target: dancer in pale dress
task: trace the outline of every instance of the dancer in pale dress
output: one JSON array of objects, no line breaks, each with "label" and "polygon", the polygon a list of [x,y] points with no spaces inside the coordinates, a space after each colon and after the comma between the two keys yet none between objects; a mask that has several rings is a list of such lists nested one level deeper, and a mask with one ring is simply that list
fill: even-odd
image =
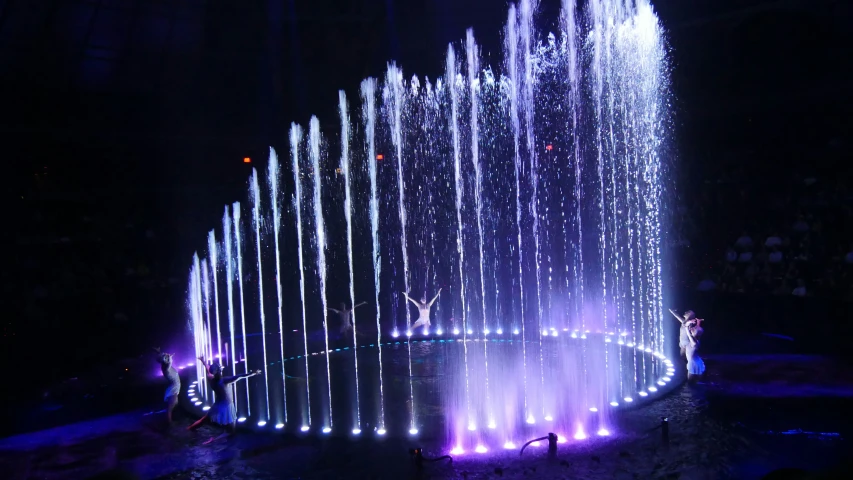
[{"label": "dancer in pale dress", "polygon": [[[187,430],[194,430],[200,427],[203,423],[209,422],[226,427],[228,433],[234,433],[237,420],[237,412],[233,397],[233,389],[229,386],[241,379],[248,378],[261,373],[261,370],[257,370],[244,374],[233,376],[223,377],[222,372],[223,368],[219,363],[211,364],[208,368],[204,358],[203,356],[198,358],[208,370],[209,374],[208,378],[215,397],[215,401],[204,417],[203,417],[190,426]],[[209,443],[217,438],[215,437],[205,443]]]},{"label": "dancer in pale dress", "polygon": [[686,356],[686,349],[689,343],[688,330],[693,323],[691,322],[701,322],[702,320],[696,318],[695,313],[691,310],[686,311],[683,316],[676,313],[673,309],[669,309],[669,311],[681,324],[679,335],[679,344],[681,356]]},{"label": "dancer in pale dress", "polygon": [[178,398],[181,388],[181,384],[180,377],[177,370],[173,367],[172,362],[173,354],[161,352],[160,348],[153,348],[157,354],[156,360],[161,366],[161,370],[164,377],[168,383],[164,397],[164,402],[166,403],[167,421],[170,426],[174,417],[172,417],[173,411],[178,402]]},{"label": "dancer in pale dress", "polygon": [[340,335],[343,336],[347,332],[353,328],[352,319],[352,314],[355,309],[366,304],[366,302],[362,302],[349,309],[347,308],[345,303],[340,303],[340,309],[328,308],[331,311],[339,316],[340,322]]},{"label": "dancer in pale dress", "polygon": [[703,333],[702,327],[695,321],[691,321],[691,326],[687,328],[688,344],[686,348],[688,382],[694,383],[704,374],[705,366],[703,361],[699,353],[700,347],[700,339]]},{"label": "dancer in pale dress", "polygon": [[419,302],[409,297],[407,293],[404,293],[405,297],[417,307],[419,312],[419,319],[412,325],[411,330],[415,330],[418,326],[423,326],[426,331],[430,325],[430,315],[431,307],[439,297],[441,291],[441,287],[434,298],[428,302],[425,295]]}]

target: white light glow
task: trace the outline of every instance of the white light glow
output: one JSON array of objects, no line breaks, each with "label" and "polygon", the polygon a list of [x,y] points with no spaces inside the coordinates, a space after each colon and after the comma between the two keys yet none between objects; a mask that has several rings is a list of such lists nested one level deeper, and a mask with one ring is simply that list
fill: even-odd
[{"label": "white light glow", "polygon": [[624,401],[629,403],[634,401],[633,400],[632,397],[626,397],[625,396]]},{"label": "white light glow", "polygon": [[265,421],[259,421],[258,423],[257,421],[257,426],[259,427],[263,427],[268,423]]},{"label": "white light glow", "polygon": [[361,429],[357,428],[354,428],[352,431],[353,434],[355,435],[359,435],[361,433]]},{"label": "white light glow", "polygon": [[618,406],[619,405],[618,402],[614,401],[610,402],[610,405],[614,407]]},{"label": "white light glow", "polygon": [[485,453],[488,451],[486,447],[482,445],[478,445],[475,449],[476,452],[479,453]]},{"label": "white light glow", "polygon": [[464,449],[460,446],[456,446],[449,452],[453,455],[461,455],[465,453]]},{"label": "white light glow", "polygon": [[303,432],[308,432],[310,428],[309,426],[305,425],[304,425],[299,429]]},{"label": "white light glow", "polygon": [[282,429],[284,428],[284,424],[280,423],[279,423],[275,425],[275,428],[278,429]]},{"label": "white light glow", "polygon": [[415,428],[411,428],[409,431],[410,434],[412,435],[416,435],[418,432],[419,431]]},{"label": "white light glow", "polygon": [[330,433],[331,432],[331,428],[329,427],[324,427],[322,430],[323,433],[326,434]]},{"label": "white light glow", "polygon": [[532,416],[528,416],[526,420],[527,423],[530,424],[535,424],[535,418]]},{"label": "white light glow", "polygon": [[503,447],[506,449],[515,449],[516,447],[516,446],[513,442],[509,441],[508,441],[504,443]]},{"label": "white light glow", "polygon": [[239,417],[238,420],[239,423],[243,423],[247,420],[246,417]]},{"label": "white light glow", "polygon": [[589,410],[591,412],[598,412],[598,408],[594,407],[590,407]]},{"label": "white light glow", "polygon": [[610,433],[607,429],[603,428],[602,428],[598,430],[597,434],[600,436],[609,436],[610,434]]},{"label": "white light glow", "polygon": [[201,409],[204,411],[209,411],[211,407],[209,406],[205,406]]},{"label": "white light glow", "polygon": [[553,419],[553,417],[549,415],[548,415],[543,418],[547,421],[552,421]]},{"label": "white light glow", "polygon": [[379,428],[376,433],[379,435],[384,435],[386,434],[386,430],[383,428]]}]

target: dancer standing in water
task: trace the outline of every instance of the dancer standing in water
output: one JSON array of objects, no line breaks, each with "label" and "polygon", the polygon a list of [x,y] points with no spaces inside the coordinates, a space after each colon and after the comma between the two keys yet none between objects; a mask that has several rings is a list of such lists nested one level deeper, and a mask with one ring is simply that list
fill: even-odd
[{"label": "dancer standing in water", "polygon": [[430,326],[430,315],[431,307],[439,297],[441,291],[441,287],[435,297],[427,303],[426,296],[422,297],[421,301],[417,301],[409,297],[407,293],[404,293],[405,297],[417,307],[419,312],[419,319],[412,325],[411,330],[413,330],[420,326],[424,326],[425,329]]},{"label": "dancer standing in water", "polygon": [[178,402],[178,398],[181,388],[181,381],[177,370],[173,367],[172,362],[173,354],[167,353],[162,353],[160,348],[153,348],[157,355],[156,360],[161,366],[161,370],[164,377],[168,383],[164,398],[167,408],[166,407],[168,425],[171,426],[173,421],[173,411]]},{"label": "dancer standing in water", "polygon": [[[229,386],[241,379],[248,378],[261,373],[261,369],[249,373],[233,376],[223,377],[222,374],[223,367],[218,363],[212,364],[208,367],[203,356],[197,358],[209,371],[209,380],[216,399],[214,403],[206,415],[188,427],[188,430],[195,430],[205,423],[209,422],[223,426],[227,429],[226,434],[233,434],[236,428],[237,416],[236,405],[235,407],[232,390]],[[219,437],[213,437],[204,444],[210,443],[223,435]]]},{"label": "dancer standing in water", "polygon": [[696,383],[700,377],[704,374],[705,368],[704,362],[699,354],[700,342],[700,338],[703,333],[703,328],[699,325],[700,321],[692,321],[690,326],[686,328],[687,332],[688,342],[686,349],[688,381],[690,383]]},{"label": "dancer standing in water", "polygon": [[352,312],[357,308],[361,306],[366,305],[366,302],[362,302],[349,309],[347,308],[345,303],[343,301],[340,305],[340,309],[330,308],[327,309],[331,311],[338,315],[340,319],[340,335],[342,336],[348,331],[353,328],[352,319]]}]

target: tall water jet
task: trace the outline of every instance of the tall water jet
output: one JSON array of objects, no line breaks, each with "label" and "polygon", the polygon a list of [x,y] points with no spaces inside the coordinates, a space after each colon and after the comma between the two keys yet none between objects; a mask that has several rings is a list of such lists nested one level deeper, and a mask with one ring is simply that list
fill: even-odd
[{"label": "tall water jet", "polygon": [[518,89],[519,84],[518,71],[518,24],[517,13],[515,5],[511,3],[508,13],[506,43],[507,54],[506,58],[510,88],[510,117],[513,134],[513,151],[516,198],[516,217],[519,275],[520,318],[522,342],[523,398],[524,415],[526,419],[532,419],[528,403],[527,374],[527,348],[525,319],[524,270],[524,260],[522,235],[523,221],[521,202],[522,191],[521,186],[522,164],[520,146],[520,131]]},{"label": "tall water jet", "polygon": [[288,423],[287,406],[287,394],[286,383],[284,341],[283,305],[281,275],[280,271],[281,267],[279,240],[280,235],[281,217],[279,211],[280,198],[279,167],[278,157],[274,149],[270,147],[270,152],[268,166],[268,182],[270,190],[270,202],[272,209],[275,252],[275,271],[277,291],[279,328],[280,351],[282,360],[281,365],[281,372],[283,395],[284,424]]},{"label": "tall water jet", "polygon": [[312,116],[309,125],[309,156],[312,164],[314,189],[313,204],[316,230],[317,250],[317,266],[320,283],[320,292],[323,311],[323,326],[326,352],[325,356],[326,362],[328,394],[329,402],[329,418],[328,429],[333,427],[331,380],[329,355],[330,355],[328,335],[328,309],[326,287],[326,251],[327,244],[324,217],[322,207],[322,178],[320,172],[320,126],[317,117]]},{"label": "tall water jet", "polygon": [[[242,360],[244,367],[244,373],[248,373],[248,361],[247,336],[245,318],[245,308],[243,282],[242,242],[240,222],[241,216],[241,207],[239,202],[234,202],[232,206],[232,212],[234,231],[234,239],[236,250],[237,275],[240,301],[240,316],[242,340]],[[251,407],[250,392],[248,382],[243,382],[246,387],[246,416],[251,415]]]},{"label": "tall water jet", "polygon": [[210,230],[208,237],[209,257],[210,258],[209,265],[213,281],[213,292],[215,319],[217,350],[217,357],[220,362],[225,361],[222,357],[222,347],[221,336],[220,319],[218,297],[218,282],[217,278],[218,260],[218,250],[214,231]]},{"label": "tall water jet", "polygon": [[232,375],[236,374],[234,354],[235,346],[234,320],[233,303],[233,288],[232,253],[231,220],[227,204],[224,209],[223,220],[223,239],[225,258],[224,256],[226,278],[227,300],[228,322],[229,334],[232,351],[229,358],[232,369]]},{"label": "tall water jet", "polygon": [[[389,104],[389,120],[392,142],[395,149],[397,164],[397,178],[399,217],[401,227],[401,244],[403,265],[404,287],[407,294],[409,294],[409,264],[407,244],[407,216],[406,211],[403,160],[403,149],[402,116],[404,97],[402,72],[393,63],[388,66],[386,78],[386,86],[389,90],[388,100]],[[406,314],[406,327],[408,331],[410,324],[410,312],[405,299],[403,301]],[[393,322],[397,331],[396,317]]]},{"label": "tall water jet", "polygon": [[269,365],[267,360],[266,333],[264,301],[262,259],[261,236],[261,200],[259,182],[257,170],[253,168],[250,182],[256,243],[258,274],[259,302],[259,311],[263,352],[265,388],[266,417],[261,421],[267,421],[270,419],[269,384],[269,376],[265,368]]},{"label": "tall water jet", "polygon": [[462,324],[465,377],[465,388],[466,406],[469,426],[474,421],[471,410],[468,375],[469,371],[467,349],[467,340],[468,330],[466,310],[464,264],[464,251],[462,213],[462,206],[464,191],[464,186],[461,169],[461,162],[458,117],[458,94],[456,82],[457,70],[455,52],[451,43],[448,47],[446,62],[446,73],[451,102],[450,123],[454,164],[454,176],[455,202],[457,225],[457,234],[456,241],[459,270]]},{"label": "tall water jet", "polygon": [[[401,247],[403,262],[404,287],[407,296],[410,292],[409,281],[409,265],[407,243],[407,216],[406,212],[404,174],[402,153],[403,151],[402,116],[404,96],[402,72],[393,64],[389,64],[386,79],[386,86],[389,90],[388,99],[390,105],[389,112],[392,143],[395,147],[397,162],[397,178],[399,217],[401,226]],[[407,342],[408,356],[410,401],[411,409],[411,425],[410,432],[417,432],[416,423],[414,390],[412,374],[411,349],[411,342]],[[408,333],[411,323],[408,305],[405,298],[403,301],[406,314],[406,328]],[[397,329],[395,316],[395,335]]]},{"label": "tall water jet", "polygon": [[[486,309],[486,296],[484,266],[484,240],[482,203],[483,189],[483,175],[481,161],[479,153],[479,105],[478,98],[479,76],[479,48],[475,42],[473,30],[469,28],[466,33],[466,47],[469,93],[471,108],[470,116],[472,161],[475,174],[475,204],[478,238],[481,310],[483,325],[483,337],[489,334]],[[485,383],[484,387],[487,419],[490,425],[493,422],[489,392],[488,342],[484,340],[484,371]]]},{"label": "tall water jet", "polygon": [[341,151],[340,168],[343,174],[345,183],[345,203],[344,208],[347,232],[347,249],[349,273],[349,288],[352,325],[354,373],[356,392],[355,406],[356,410],[356,422],[354,429],[360,431],[360,401],[358,367],[358,352],[357,329],[354,286],[352,229],[352,201],[349,145],[350,141],[350,123],[348,111],[348,106],[345,93],[342,89],[339,93],[339,110],[341,125]]},{"label": "tall water jet", "polygon": [[[236,350],[234,324],[233,299],[233,272],[232,267],[233,263],[232,252],[231,219],[228,207],[226,204],[224,211],[223,220],[223,239],[225,255],[225,264],[227,296],[228,318],[228,324],[231,350],[229,358],[232,375],[236,375]],[[231,387],[235,395],[235,406],[236,404],[236,383]]]},{"label": "tall water jet", "polygon": [[369,214],[371,228],[372,250],[371,256],[373,263],[376,312],[377,342],[377,352],[379,371],[379,428],[383,430],[385,421],[384,412],[384,391],[382,365],[381,312],[379,300],[381,267],[380,247],[378,234],[379,228],[379,207],[377,173],[377,159],[375,146],[376,124],[376,79],[368,78],[361,83],[362,117],[365,129],[365,141],[367,152],[370,187]]},{"label": "tall water jet", "polygon": [[301,144],[303,135],[302,127],[292,122],[290,132],[291,160],[295,191],[293,202],[296,219],[297,249],[300,277],[300,296],[302,311],[302,319],[306,378],[305,391],[306,396],[304,425],[308,427],[311,423],[310,400],[310,388],[308,358],[308,339],[305,294],[305,271],[302,214],[302,176],[299,163],[299,148]]}]

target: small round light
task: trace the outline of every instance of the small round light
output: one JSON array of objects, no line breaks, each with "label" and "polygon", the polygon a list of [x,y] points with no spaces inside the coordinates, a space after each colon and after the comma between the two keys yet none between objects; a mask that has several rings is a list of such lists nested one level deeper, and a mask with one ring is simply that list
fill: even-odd
[{"label": "small round light", "polygon": [[632,397],[626,397],[625,396],[624,401],[629,403],[634,401],[633,400]]},{"label": "small round light", "polygon": [[665,377],[663,377],[663,381],[666,382],[672,381],[671,380],[671,378],[667,376]]},{"label": "small round light", "polygon": [[399,332],[395,330],[395,331],[392,332],[392,336],[393,338],[397,338],[399,336]]},{"label": "small round light", "polygon": [[583,440],[587,438],[587,436],[584,431],[580,428],[578,428],[578,429],[574,435],[574,439],[577,440]]},{"label": "small round light", "polygon": [[659,389],[655,388],[657,387],[652,386],[648,387],[648,389],[650,392],[655,392]]},{"label": "small round light", "polygon": [[495,429],[496,427],[496,423],[493,421],[492,421],[488,424],[488,428],[491,429]]},{"label": "small round light", "polygon": [[468,430],[471,431],[476,431],[476,425],[472,423],[468,425]]},{"label": "small round light", "polygon": [[555,330],[551,332],[551,336],[553,337],[557,337],[558,336],[558,332]]},{"label": "small round light", "polygon": [[542,333],[543,336],[548,336],[549,334],[548,330],[543,330]]},{"label": "small round light", "polygon": [[486,447],[482,445],[478,445],[475,449],[476,452],[482,454],[487,452],[488,451]]},{"label": "small round light", "polygon": [[385,435],[386,431],[384,428],[381,428],[376,431],[376,433],[379,435]]},{"label": "small round light", "polygon": [[535,422],[535,418],[532,416],[528,416],[526,420],[527,423],[530,424],[534,424]]},{"label": "small round light", "polygon": [[418,429],[414,428],[411,428],[409,431],[410,434],[412,435],[416,435],[418,433]]},{"label": "small round light", "polygon": [[602,428],[598,430],[597,434],[600,436],[609,436],[610,434],[610,433],[607,429],[603,428]]},{"label": "small round light", "polygon": [[501,329],[499,329],[495,332],[499,335],[502,335],[503,334],[503,330]]},{"label": "small round light", "polygon": [[646,392],[642,391],[637,394],[642,397],[645,397],[649,394]]},{"label": "small round light", "polygon": [[268,423],[265,421],[259,421],[258,423],[257,421],[257,426],[259,427],[263,427]]},{"label": "small round light", "polygon": [[661,381],[659,381],[656,383],[660,386],[665,386],[665,382]]},{"label": "small round light", "polygon": [[407,331],[406,334],[407,337],[411,337],[412,336],[412,332],[411,331]]},{"label": "small round light", "polygon": [[514,443],[510,441],[508,441],[504,443],[503,447],[506,449],[515,449],[516,447]]},{"label": "small round light", "polygon": [[205,406],[201,409],[204,411],[209,411],[211,407],[209,406]]},{"label": "small round light", "polygon": [[586,339],[587,338],[586,334],[582,334],[580,338],[582,339]]},{"label": "small round light", "polygon": [[610,405],[614,407],[618,406],[619,405],[618,402],[614,401],[610,402]]},{"label": "small round light", "polygon": [[519,334],[519,330],[518,329],[514,329],[516,330],[513,330],[513,334],[517,335]]},{"label": "small round light", "polygon": [[598,412],[598,409],[595,407],[590,407],[589,410],[591,412]]},{"label": "small round light", "polygon": [[570,338],[576,338],[574,339],[578,338],[577,332],[572,332],[570,336],[572,337]]},{"label": "small round light", "polygon": [[491,332],[490,331],[489,329],[485,329],[483,333],[485,334],[483,335],[487,335]]},{"label": "small round light", "polygon": [[532,446],[533,446],[537,447],[541,445],[541,442],[539,441],[535,441],[530,444]]},{"label": "small round light", "polygon": [[354,428],[352,431],[353,434],[355,435],[359,435],[361,432],[362,431],[358,428]]},{"label": "small round light", "polygon": [[454,335],[459,335],[460,332],[459,329],[454,329],[453,332]]},{"label": "small round light", "polygon": [[201,401],[197,401],[195,402],[194,403],[195,406],[199,406],[203,403]]},{"label": "small round light", "polygon": [[240,423],[244,423],[247,420],[246,417],[239,417],[237,421]]},{"label": "small round light", "polygon": [[310,428],[308,425],[304,425],[299,429],[303,432],[308,432]]},{"label": "small round light", "polygon": [[191,401],[196,402],[198,401],[198,398],[197,397],[193,397],[192,399],[191,397]]},{"label": "small round light", "polygon": [[549,421],[553,421],[553,417],[549,415],[548,415],[544,417],[544,420]]},{"label": "small round light", "polygon": [[439,336],[443,335],[443,331],[442,329],[438,329],[436,332],[436,335],[440,335]]},{"label": "small round light", "polygon": [[471,329],[470,328],[467,332],[468,335],[472,335],[473,334],[473,330]]},{"label": "small round light", "polygon": [[282,429],[284,428],[284,424],[280,423],[279,423],[275,425],[275,428],[278,429]]},{"label": "small round light", "polygon": [[460,455],[464,454],[464,449],[460,446],[456,446],[449,452],[453,455]]},{"label": "small round light", "polygon": [[331,428],[329,427],[324,427],[322,430],[323,433],[326,434],[330,433],[331,432]]}]

